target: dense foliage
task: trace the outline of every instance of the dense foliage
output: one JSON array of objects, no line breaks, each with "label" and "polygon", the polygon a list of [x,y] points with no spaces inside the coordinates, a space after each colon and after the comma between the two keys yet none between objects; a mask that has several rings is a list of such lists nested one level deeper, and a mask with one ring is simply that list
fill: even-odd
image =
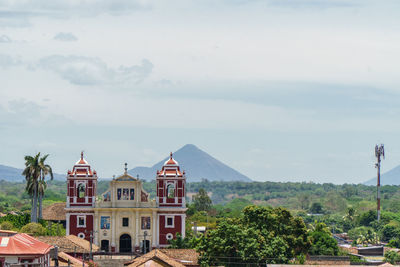
[{"label": "dense foliage", "polygon": [[[400,186],[382,186],[382,210],[381,222],[377,224],[375,211],[376,205],[375,192],[376,188],[372,186],[346,184],[342,185],[305,183],[246,182],[212,182],[204,181],[199,183],[187,183],[187,191],[188,214],[186,229],[188,229],[186,236],[191,238],[178,239],[176,243],[170,245],[178,247],[190,247],[197,246],[204,237],[193,237],[192,226],[207,226],[208,231],[207,238],[216,238],[224,232],[239,232],[231,235],[227,241],[234,244],[235,240],[243,239],[250,244],[256,245],[253,241],[257,239],[257,246],[268,244],[273,248],[274,244],[288,243],[286,238],[271,239],[263,234],[264,229],[255,227],[258,214],[251,220],[247,221],[243,209],[248,206],[256,205],[264,209],[275,209],[279,207],[283,211],[290,211],[294,218],[301,217],[309,230],[308,236],[313,243],[318,245],[311,246],[308,252],[312,254],[320,254],[337,255],[335,243],[331,238],[331,233],[338,233],[347,232],[354,244],[364,245],[377,243],[381,241],[388,242],[389,246],[400,248]],[[29,195],[24,191],[25,183],[16,183],[0,181],[0,212],[7,213],[13,211],[24,215],[16,216],[10,214],[0,219],[0,228],[5,221],[11,222],[13,228],[18,230],[29,222],[29,214],[31,203]],[[53,203],[65,201],[66,191],[66,181],[49,181],[43,197],[43,203],[44,207]],[[270,252],[264,250],[264,254],[256,255],[246,253],[233,256],[250,262],[253,256],[265,259]],[[154,199],[156,186],[154,181],[143,183],[145,189]],[[99,180],[98,187],[99,194],[107,190],[110,180]],[[46,229],[46,234],[55,234],[65,229],[51,225],[49,232],[49,226],[42,224]],[[326,224],[325,231],[317,231],[319,222]],[[10,228],[10,224],[4,223],[3,228]],[[237,246],[247,252],[248,246],[241,247]],[[277,249],[276,253],[286,253],[286,248],[284,252]],[[244,233],[244,225],[248,229]]]},{"label": "dense foliage", "polygon": [[241,266],[245,263],[254,264],[277,263],[286,263],[295,256],[306,253],[311,245],[305,224],[301,218],[292,216],[286,209],[278,208],[251,206],[247,206],[243,211],[243,217],[234,219],[229,218],[221,220],[215,229],[208,232],[200,241],[197,247],[201,254],[200,260],[202,265],[212,265]]},{"label": "dense foliage", "polygon": [[315,229],[312,231],[310,233],[312,244],[311,248],[309,252],[312,255],[338,255],[339,251],[338,244],[336,240],[332,237],[332,235],[327,227],[324,223],[316,223],[315,225]]}]

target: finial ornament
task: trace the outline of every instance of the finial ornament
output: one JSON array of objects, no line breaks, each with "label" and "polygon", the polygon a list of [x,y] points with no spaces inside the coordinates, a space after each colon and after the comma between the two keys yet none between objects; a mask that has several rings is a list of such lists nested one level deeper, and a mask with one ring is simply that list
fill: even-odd
[{"label": "finial ornament", "polygon": [[84,151],[82,149],[81,154],[81,159],[83,159],[83,157]]},{"label": "finial ornament", "polygon": [[173,154],[174,153],[170,152],[170,159],[172,159]]},{"label": "finial ornament", "polygon": [[125,163],[125,169],[124,167],[125,171],[125,174],[127,174],[127,163]]}]

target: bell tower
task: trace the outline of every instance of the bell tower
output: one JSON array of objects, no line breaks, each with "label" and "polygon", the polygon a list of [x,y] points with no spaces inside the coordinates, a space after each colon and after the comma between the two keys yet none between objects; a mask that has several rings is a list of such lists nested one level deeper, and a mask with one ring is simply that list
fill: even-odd
[{"label": "bell tower", "polygon": [[97,182],[97,174],[84,158],[83,152],[81,152],[81,158],[74,164],[72,171],[68,171],[67,178],[67,191],[66,214],[66,222],[67,220],[66,231],[67,235],[72,234],[84,239],[89,240],[90,236],[90,233],[93,229],[94,213],[93,209],[95,205]]},{"label": "bell tower", "polygon": [[157,183],[157,195],[156,199],[158,207],[158,220],[159,242],[160,246],[168,246],[168,240],[175,238],[178,232],[183,237],[185,236],[186,200],[185,202],[186,190],[185,188],[186,184],[186,178],[184,170],[181,172],[178,162],[173,159],[172,151],[168,160],[164,164],[161,171],[157,171],[156,181]]}]

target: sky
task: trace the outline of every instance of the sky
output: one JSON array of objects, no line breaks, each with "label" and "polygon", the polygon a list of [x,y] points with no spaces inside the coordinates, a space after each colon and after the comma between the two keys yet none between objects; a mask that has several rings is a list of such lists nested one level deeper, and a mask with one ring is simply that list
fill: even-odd
[{"label": "sky", "polygon": [[129,168],[152,165],[189,142],[256,181],[312,181],[318,183],[361,183],[375,176],[374,145],[385,144],[386,156],[381,169],[386,171],[400,164],[400,77],[399,73],[400,51],[400,1],[340,0],[171,0],[167,1],[123,0],[80,1],[76,0],[44,1],[0,0],[0,164],[22,168],[24,163],[23,156],[38,153],[50,154],[48,161],[56,173],[66,173],[78,159],[82,150],[101,178],[122,173],[125,161]]}]

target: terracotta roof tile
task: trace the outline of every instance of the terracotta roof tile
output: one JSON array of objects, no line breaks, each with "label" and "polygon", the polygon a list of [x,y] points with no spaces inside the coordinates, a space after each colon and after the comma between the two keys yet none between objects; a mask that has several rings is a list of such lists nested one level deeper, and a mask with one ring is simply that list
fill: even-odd
[{"label": "terracotta roof tile", "polygon": [[125,266],[131,267],[144,266],[148,267],[169,266],[175,267],[192,266],[198,266],[198,253],[193,249],[155,249],[148,253],[129,262],[125,263]]},{"label": "terracotta roof tile", "polygon": [[43,218],[44,220],[57,221],[65,221],[66,219],[66,210],[65,212],[66,203],[62,202],[63,203],[55,203],[43,209]]},{"label": "terracotta roof tile", "polygon": [[33,237],[24,233],[15,234],[10,236],[0,236],[0,255],[44,255],[48,253],[52,247],[52,246]]},{"label": "terracotta roof tile", "polygon": [[[36,238],[43,242],[50,244],[54,246],[56,245],[59,247],[59,251],[61,252],[70,253],[76,252],[77,253],[89,253],[90,249],[90,245],[88,241],[83,239],[81,239],[75,236],[69,235],[71,236],[39,236]],[[100,249],[96,245],[92,244],[92,251],[95,252],[99,250]]]}]

